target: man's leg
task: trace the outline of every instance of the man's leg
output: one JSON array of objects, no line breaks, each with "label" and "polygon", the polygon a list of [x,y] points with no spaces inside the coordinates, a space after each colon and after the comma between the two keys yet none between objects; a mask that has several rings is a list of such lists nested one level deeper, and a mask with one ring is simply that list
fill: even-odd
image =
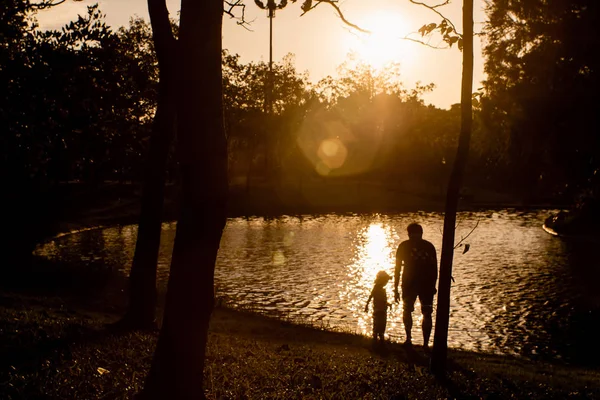
[{"label": "man's leg", "polygon": [[422,308],[423,318],[422,326],[423,336],[423,346],[427,348],[429,345],[429,341],[431,333],[432,327],[432,306],[425,306]]},{"label": "man's leg", "polygon": [[411,332],[413,323],[412,318],[412,311],[408,310],[405,308],[403,312],[403,322],[405,326],[406,338],[406,342],[404,343],[408,344],[412,343],[411,336]]},{"label": "man's leg", "polygon": [[425,296],[418,296],[421,303],[421,311],[423,315],[422,327],[423,337],[423,346],[428,349],[429,345],[429,341],[431,333],[432,327],[432,318],[433,302],[433,298],[434,294],[428,294]]},{"label": "man's leg", "polygon": [[406,339],[405,344],[412,344],[412,332],[411,334],[413,322],[412,317],[412,313],[414,310],[414,304],[416,300],[416,296],[411,293],[407,293],[407,291],[403,289],[403,322],[405,327],[406,335]]}]

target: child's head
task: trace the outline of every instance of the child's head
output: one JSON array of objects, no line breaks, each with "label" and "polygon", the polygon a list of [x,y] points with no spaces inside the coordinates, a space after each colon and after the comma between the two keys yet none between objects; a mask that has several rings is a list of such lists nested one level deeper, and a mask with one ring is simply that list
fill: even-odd
[{"label": "child's head", "polygon": [[387,284],[387,283],[391,278],[391,276],[384,271],[382,270],[383,271],[379,271],[376,276],[375,283],[377,285],[381,285],[383,286]]}]

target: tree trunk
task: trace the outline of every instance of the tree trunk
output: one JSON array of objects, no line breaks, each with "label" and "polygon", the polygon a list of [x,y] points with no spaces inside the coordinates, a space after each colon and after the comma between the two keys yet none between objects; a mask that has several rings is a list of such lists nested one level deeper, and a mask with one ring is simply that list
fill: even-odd
[{"label": "tree trunk", "polygon": [[473,69],[473,0],[463,0],[463,62],[461,96],[461,128],[456,157],[448,184],[446,199],[438,292],[436,322],[431,363],[431,369],[434,374],[440,376],[445,374],[447,357],[447,342],[449,323],[450,301],[450,293],[453,259],[455,235],[456,216],[461,187],[469,150],[472,122],[472,91]]},{"label": "tree trunk", "polygon": [[176,42],[172,33],[167,9],[164,0],[149,0],[148,4],[153,32],[153,38],[159,66],[159,88],[157,108],[153,123],[148,155],[144,175],[141,209],[136,246],[129,281],[129,306],[126,316],[117,324],[131,328],[143,328],[154,327],[157,297],[156,288],[156,274],[160,241],[167,159],[175,128],[176,108],[173,55]]},{"label": "tree trunk", "polygon": [[181,5],[179,51],[177,70],[178,86],[177,119],[178,146],[182,183],[182,195],[181,212],[177,228],[163,323],[153,361],[142,395],[144,399],[203,399],[203,372],[209,321],[214,303],[214,268],[222,233],[226,220],[226,204],[228,188],[227,171],[227,147],[223,119],[221,60],[222,41],[221,37],[223,0],[183,0]]}]

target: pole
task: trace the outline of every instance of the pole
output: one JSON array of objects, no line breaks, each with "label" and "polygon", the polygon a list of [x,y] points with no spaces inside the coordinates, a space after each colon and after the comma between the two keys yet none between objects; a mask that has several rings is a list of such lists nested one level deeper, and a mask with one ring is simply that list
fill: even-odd
[{"label": "pole", "polygon": [[273,57],[273,22],[275,7],[275,2],[270,0],[268,4],[269,10],[269,20],[270,24],[269,41],[269,75],[268,79],[267,110],[268,113],[272,113],[272,103],[273,81],[273,73],[272,69]]}]

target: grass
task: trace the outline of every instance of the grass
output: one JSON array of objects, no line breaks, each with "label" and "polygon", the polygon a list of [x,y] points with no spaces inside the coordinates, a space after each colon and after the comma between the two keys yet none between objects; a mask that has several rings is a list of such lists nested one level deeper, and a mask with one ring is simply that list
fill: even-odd
[{"label": "grass", "polygon": [[[514,358],[457,351],[450,351],[450,371],[445,381],[436,380],[428,371],[428,356],[417,346],[410,350],[389,342],[385,349],[373,348],[370,339],[342,332],[332,332],[272,319],[247,312],[220,307],[215,310],[211,323],[204,380],[206,394],[209,399],[460,399],[600,398],[600,371],[566,366],[531,362]],[[104,324],[116,320],[116,315],[85,311],[57,297],[24,296],[6,293],[0,295],[0,399],[129,399],[141,388],[150,364],[158,332],[111,333],[103,328]]]}]

